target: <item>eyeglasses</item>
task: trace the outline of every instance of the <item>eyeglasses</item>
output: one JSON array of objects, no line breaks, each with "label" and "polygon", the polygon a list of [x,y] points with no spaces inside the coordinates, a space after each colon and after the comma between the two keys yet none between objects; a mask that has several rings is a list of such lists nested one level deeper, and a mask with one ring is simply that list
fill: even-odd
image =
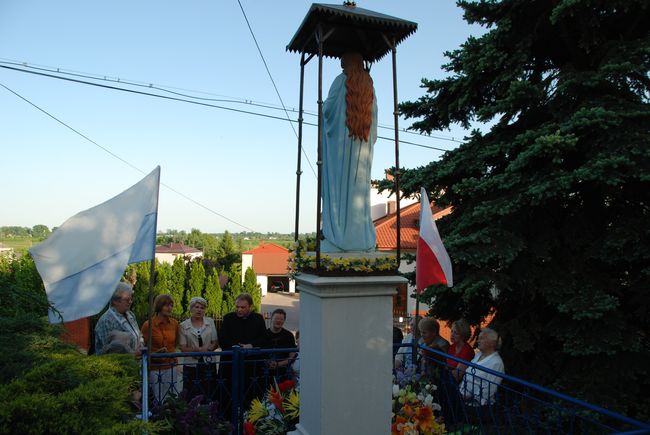
[{"label": "eyeglasses", "polygon": [[126,297],[128,298],[122,298],[118,299],[121,301],[125,301],[130,303],[134,301],[133,300],[131,297]]}]

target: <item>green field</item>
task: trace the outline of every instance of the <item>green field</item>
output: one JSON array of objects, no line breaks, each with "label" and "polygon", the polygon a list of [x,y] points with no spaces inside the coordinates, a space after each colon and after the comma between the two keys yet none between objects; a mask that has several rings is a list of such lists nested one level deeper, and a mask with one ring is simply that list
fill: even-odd
[{"label": "green field", "polygon": [[[264,243],[270,243],[274,244],[288,248],[292,245],[294,241],[293,238],[272,239],[268,239],[264,238]],[[245,251],[259,246],[260,239],[252,239],[248,240],[242,240],[243,250]]]},{"label": "green field", "polygon": [[0,237],[0,243],[12,248],[16,251],[20,251],[25,250],[38,243],[38,241],[33,241],[31,237]]}]

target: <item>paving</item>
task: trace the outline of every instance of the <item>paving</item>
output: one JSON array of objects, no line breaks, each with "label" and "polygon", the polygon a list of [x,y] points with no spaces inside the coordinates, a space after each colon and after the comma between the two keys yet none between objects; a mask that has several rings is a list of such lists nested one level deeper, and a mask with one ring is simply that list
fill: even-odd
[{"label": "paving", "polygon": [[287,318],[284,327],[289,330],[295,333],[299,327],[299,312],[300,300],[299,293],[276,292],[278,293],[267,292],[267,295],[262,298],[262,314],[270,316],[270,313],[277,308],[283,308],[287,313]]}]

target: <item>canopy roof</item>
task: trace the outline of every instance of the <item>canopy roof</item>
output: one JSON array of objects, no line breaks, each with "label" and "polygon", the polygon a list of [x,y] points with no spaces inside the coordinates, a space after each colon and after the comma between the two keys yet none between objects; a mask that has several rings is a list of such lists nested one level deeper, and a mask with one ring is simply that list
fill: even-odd
[{"label": "canopy roof", "polygon": [[334,29],[330,36],[323,42],[323,55],[330,57],[341,57],[345,52],[354,51],[360,52],[366,61],[374,62],[380,59],[389,52],[390,48],[386,42],[384,36],[398,44],[417,30],[417,23],[412,22],[350,5],[342,5],[322,4],[314,3],[311,7],[299,28],[287,47],[287,51],[311,54],[318,54],[318,44],[315,37],[318,25],[322,25],[323,35]]}]

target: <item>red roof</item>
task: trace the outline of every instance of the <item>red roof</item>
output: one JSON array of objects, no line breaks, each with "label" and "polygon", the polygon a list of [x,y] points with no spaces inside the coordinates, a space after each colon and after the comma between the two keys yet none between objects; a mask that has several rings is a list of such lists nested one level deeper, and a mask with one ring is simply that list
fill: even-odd
[{"label": "red roof", "polygon": [[[417,247],[417,242],[419,234],[420,203],[416,202],[401,209],[401,249],[406,250],[410,249],[414,251]],[[377,250],[390,251],[396,250],[397,245],[396,230],[396,213],[392,213],[374,221],[376,232]],[[434,219],[438,219],[452,212],[452,208],[448,207],[444,209],[432,204],[431,209]]]},{"label": "red roof", "polygon": [[155,252],[157,253],[180,254],[188,254],[202,252],[202,251],[196,248],[184,245],[183,243],[173,243],[173,242],[167,245],[157,245]]},{"label": "red roof", "polygon": [[256,274],[260,275],[286,275],[288,267],[289,250],[281,246],[270,243],[265,243],[261,241],[258,247],[243,252],[243,254],[249,254],[253,256],[252,266]]}]

